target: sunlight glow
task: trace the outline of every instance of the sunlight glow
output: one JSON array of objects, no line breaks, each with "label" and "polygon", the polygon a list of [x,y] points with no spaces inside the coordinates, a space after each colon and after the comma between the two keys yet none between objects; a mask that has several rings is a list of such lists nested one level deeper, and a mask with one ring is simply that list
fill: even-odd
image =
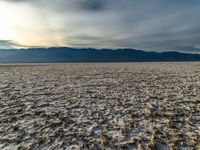
[{"label": "sunlight glow", "polygon": [[18,22],[20,22],[22,20],[22,16],[21,16],[19,11],[17,11],[15,7],[5,2],[1,2],[0,5],[0,39],[8,39],[12,37],[15,33],[15,30],[14,29]]},{"label": "sunlight glow", "polygon": [[[43,21],[41,17],[38,17],[39,15],[35,9],[27,4],[18,4],[2,1],[0,3],[0,40],[8,40],[12,39],[12,41],[20,45],[16,46],[18,45],[13,46],[11,46],[15,48],[38,46],[43,46],[45,47],[57,45],[56,41],[57,40],[59,40],[59,36],[58,39],[53,38],[55,39],[52,40],[52,35],[48,35],[50,34],[45,30],[46,26],[41,26],[42,22]],[[62,43],[57,43],[60,44]]]}]

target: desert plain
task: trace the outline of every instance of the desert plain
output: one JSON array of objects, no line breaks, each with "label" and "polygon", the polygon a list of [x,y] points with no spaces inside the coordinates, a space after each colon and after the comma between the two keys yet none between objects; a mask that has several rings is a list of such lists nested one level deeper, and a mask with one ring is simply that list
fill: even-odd
[{"label": "desert plain", "polygon": [[13,150],[17,149],[21,150],[36,149],[47,150],[78,149],[85,150],[89,149],[96,150],[100,149],[137,150],[171,150],[175,149],[188,150],[200,150],[200,63],[194,62],[158,62],[156,63],[94,63],[38,64],[30,64],[0,65],[0,149],[7,150]]}]

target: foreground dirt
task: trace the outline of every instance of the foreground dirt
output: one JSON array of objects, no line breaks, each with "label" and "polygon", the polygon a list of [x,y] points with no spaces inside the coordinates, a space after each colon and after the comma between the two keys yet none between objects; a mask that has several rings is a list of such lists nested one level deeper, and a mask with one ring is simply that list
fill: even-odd
[{"label": "foreground dirt", "polygon": [[145,149],[171,149],[196,150],[200,149],[200,63],[118,63],[114,64],[100,63],[98,64],[57,64],[35,65],[4,65],[0,66],[0,149]]}]

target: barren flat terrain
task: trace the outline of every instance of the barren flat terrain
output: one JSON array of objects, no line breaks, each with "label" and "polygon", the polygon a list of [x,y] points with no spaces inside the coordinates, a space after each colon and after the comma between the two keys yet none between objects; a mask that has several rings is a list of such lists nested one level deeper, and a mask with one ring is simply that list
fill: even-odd
[{"label": "barren flat terrain", "polygon": [[196,150],[200,150],[200,63],[168,63],[116,63],[54,64],[0,65],[0,149],[86,149],[159,149],[164,150],[169,149]]}]

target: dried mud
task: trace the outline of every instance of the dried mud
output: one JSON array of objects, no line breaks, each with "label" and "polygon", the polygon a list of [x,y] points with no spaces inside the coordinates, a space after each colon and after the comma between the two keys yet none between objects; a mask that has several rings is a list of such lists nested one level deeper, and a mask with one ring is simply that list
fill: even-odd
[{"label": "dried mud", "polygon": [[113,63],[60,64],[14,65],[0,65],[0,149],[104,149],[144,149],[165,150],[169,149],[196,150],[200,149],[200,63],[186,63]]}]

